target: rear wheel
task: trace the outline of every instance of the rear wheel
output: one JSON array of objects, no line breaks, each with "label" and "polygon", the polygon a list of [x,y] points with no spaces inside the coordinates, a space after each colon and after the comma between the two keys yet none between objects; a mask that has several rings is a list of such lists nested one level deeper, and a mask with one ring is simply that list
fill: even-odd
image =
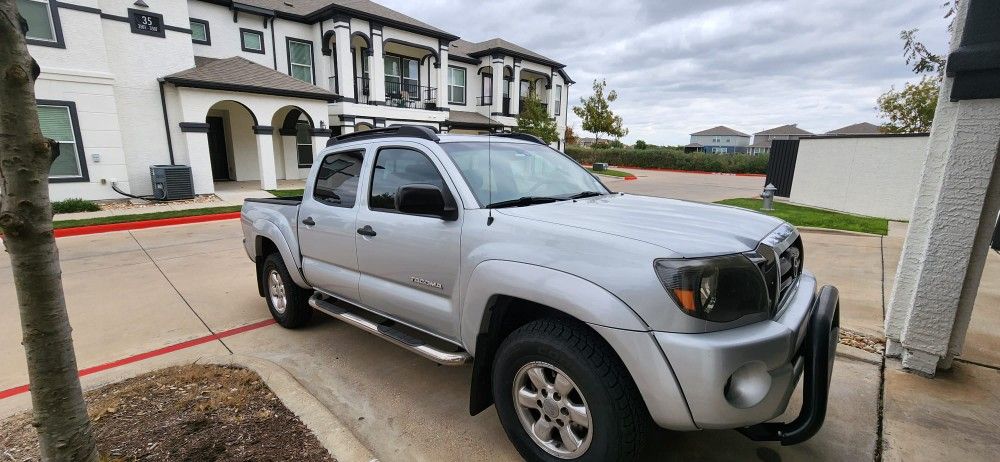
[{"label": "rear wheel", "polygon": [[515,330],[499,347],[493,367],[493,393],[499,416],[507,434],[524,458],[531,461],[557,461],[561,460],[604,461],[634,460],[637,456],[645,433],[650,426],[647,411],[630,376],[615,354],[595,333],[575,323],[559,320],[538,320]]},{"label": "rear wheel", "polygon": [[298,286],[291,278],[280,254],[274,253],[266,258],[262,268],[261,276],[265,290],[265,296],[270,312],[277,323],[287,328],[294,328],[302,326],[311,318],[312,310],[308,303],[309,291]]}]

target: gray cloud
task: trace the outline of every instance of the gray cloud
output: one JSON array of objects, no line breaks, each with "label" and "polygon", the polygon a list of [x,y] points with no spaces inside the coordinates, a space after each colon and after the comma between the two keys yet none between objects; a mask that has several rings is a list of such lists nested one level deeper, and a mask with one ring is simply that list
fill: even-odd
[{"label": "gray cloud", "polygon": [[[920,38],[932,49],[944,54],[947,47],[947,26],[940,0],[699,0],[632,0],[589,0],[566,2],[527,0],[460,1],[456,0],[375,0],[474,42],[499,36],[566,64],[568,73],[579,83],[571,87],[570,104],[590,93],[590,82],[604,77],[620,97],[611,107],[622,115],[631,132],[625,141],[640,139],[659,144],[685,144],[690,132],[722,124],[750,133],[786,123],[797,123],[806,130],[821,132],[859,121],[877,122],[874,110],[875,99],[889,88],[915,79],[903,61],[898,31],[918,26]],[[571,113],[570,125],[581,126]]]}]

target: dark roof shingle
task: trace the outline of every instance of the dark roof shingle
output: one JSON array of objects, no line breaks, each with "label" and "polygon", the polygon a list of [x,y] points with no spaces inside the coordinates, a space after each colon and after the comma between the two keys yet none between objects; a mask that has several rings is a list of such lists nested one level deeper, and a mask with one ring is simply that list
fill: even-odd
[{"label": "dark roof shingle", "polygon": [[802,136],[814,134],[810,132],[799,128],[798,129],[797,124],[788,124],[785,125],[765,130],[755,133],[755,135],[802,135]]},{"label": "dark roof shingle", "polygon": [[457,37],[455,35],[399,12],[369,0],[241,0],[240,3],[284,13],[300,16],[307,16],[318,12],[326,8],[338,9],[349,13],[353,12],[366,14],[431,32],[444,37]]},{"label": "dark roof shingle", "polygon": [[707,136],[711,135],[734,136],[749,137],[750,135],[725,126],[720,125],[706,130],[698,131],[700,132],[691,133],[691,136]]},{"label": "dark roof shingle", "polygon": [[825,134],[834,135],[849,135],[872,134],[878,134],[882,133],[881,129],[879,126],[866,122],[862,122],[842,127],[828,132]]},{"label": "dark roof shingle", "polygon": [[178,86],[224,90],[332,101],[340,100],[339,96],[320,87],[304,82],[282,73],[240,57],[220,59],[201,57],[195,57],[195,67],[165,76],[163,80]]}]

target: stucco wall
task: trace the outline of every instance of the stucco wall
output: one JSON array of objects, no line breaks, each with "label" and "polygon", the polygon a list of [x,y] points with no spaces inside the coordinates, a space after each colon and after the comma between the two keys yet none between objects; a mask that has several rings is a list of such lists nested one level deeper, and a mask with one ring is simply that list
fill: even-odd
[{"label": "stucco wall", "polygon": [[805,138],[800,141],[792,188],[789,200],[793,202],[857,214],[881,217],[897,220],[909,220],[911,215],[922,168],[928,145],[928,136],[917,136],[842,137],[828,138]]}]

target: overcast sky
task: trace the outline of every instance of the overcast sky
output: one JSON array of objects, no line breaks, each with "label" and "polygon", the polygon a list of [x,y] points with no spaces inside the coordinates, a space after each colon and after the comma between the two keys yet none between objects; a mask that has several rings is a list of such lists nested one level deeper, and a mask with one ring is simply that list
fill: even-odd
[{"label": "overcast sky", "polygon": [[[610,88],[617,90],[620,98],[611,106],[623,119],[630,132],[625,142],[642,139],[655,144],[687,144],[689,133],[722,124],[749,133],[793,122],[812,132],[823,132],[861,121],[878,123],[874,108],[876,98],[894,84],[898,87],[914,77],[902,59],[899,31],[919,27],[918,37],[934,52],[946,53],[948,36],[942,0],[580,0],[576,1],[508,0],[473,1],[449,0],[375,0],[380,3],[475,42],[499,36],[567,65],[566,70],[577,83],[570,88],[570,106],[589,93],[594,78],[606,78]],[[569,122],[580,133],[581,123],[571,111]]]}]

